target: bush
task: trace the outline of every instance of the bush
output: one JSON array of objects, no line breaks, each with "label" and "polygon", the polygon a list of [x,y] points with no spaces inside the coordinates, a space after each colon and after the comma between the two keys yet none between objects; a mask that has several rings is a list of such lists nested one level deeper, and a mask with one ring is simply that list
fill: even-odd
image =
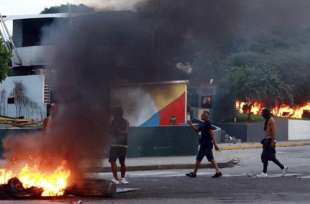
[{"label": "bush", "polygon": [[238,122],[257,122],[265,120],[263,118],[263,117],[257,115],[251,114],[249,118],[249,115],[245,114],[238,114],[236,115],[237,121]]}]

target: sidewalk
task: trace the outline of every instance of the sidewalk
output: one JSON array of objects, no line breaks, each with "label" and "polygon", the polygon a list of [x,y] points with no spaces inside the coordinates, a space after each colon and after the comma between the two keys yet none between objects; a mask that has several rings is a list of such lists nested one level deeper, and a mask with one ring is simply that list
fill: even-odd
[{"label": "sidewalk", "polygon": [[[181,169],[192,169],[194,166],[195,160],[195,156],[180,156],[174,157],[168,156],[170,157],[148,157],[132,158],[128,158],[126,161],[127,171],[139,171],[158,170]],[[105,172],[110,172],[111,170],[108,161],[103,161],[104,165],[100,167],[86,168],[90,172],[96,173]],[[238,164],[239,163],[238,159],[230,159],[232,160],[218,161],[219,168],[231,168]],[[211,164],[207,163],[203,164],[202,163],[200,168],[212,168]]]},{"label": "sidewalk", "polygon": [[[128,158],[126,161],[128,171],[158,170],[181,169],[189,169],[193,168],[195,160],[195,156],[193,155],[191,156],[175,156],[153,157],[148,157]],[[233,151],[238,151],[261,148],[261,143],[241,143],[239,144],[219,144],[221,151],[219,152],[214,152],[215,158],[221,168],[231,168],[239,164],[239,160],[238,153]],[[298,141],[278,142],[277,145],[278,148],[285,147],[292,147],[310,145],[310,140],[306,141]],[[103,161],[103,164],[97,167],[89,169],[90,172],[110,172],[110,169],[108,161]],[[200,168],[211,168],[210,164],[204,161]]]},{"label": "sidewalk", "polygon": [[[238,144],[219,144],[220,148],[223,150],[235,150],[252,149],[261,148],[261,144],[259,143],[240,143]],[[293,141],[277,142],[277,147],[292,147],[303,146],[310,145],[310,140],[306,140],[302,141]]]}]

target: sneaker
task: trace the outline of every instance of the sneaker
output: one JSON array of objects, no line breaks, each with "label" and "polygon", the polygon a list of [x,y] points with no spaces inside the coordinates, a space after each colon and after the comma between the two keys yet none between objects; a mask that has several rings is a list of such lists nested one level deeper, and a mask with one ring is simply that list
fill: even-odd
[{"label": "sneaker", "polygon": [[220,172],[215,173],[212,177],[213,178],[217,178],[222,177],[222,173]]},{"label": "sneaker", "polygon": [[255,176],[262,178],[268,177],[267,173],[263,173],[262,171],[262,173]]},{"label": "sneaker", "polygon": [[121,183],[120,182],[118,179],[113,178],[111,181],[115,184],[117,185]]},{"label": "sneaker", "polygon": [[120,179],[120,183],[123,184],[129,184],[129,183],[124,177]]},{"label": "sneaker", "polygon": [[192,172],[188,173],[185,175],[192,178],[194,178],[196,177],[196,174]]},{"label": "sneaker", "polygon": [[288,167],[285,167],[282,171],[282,176],[285,176],[286,175],[288,171]]}]

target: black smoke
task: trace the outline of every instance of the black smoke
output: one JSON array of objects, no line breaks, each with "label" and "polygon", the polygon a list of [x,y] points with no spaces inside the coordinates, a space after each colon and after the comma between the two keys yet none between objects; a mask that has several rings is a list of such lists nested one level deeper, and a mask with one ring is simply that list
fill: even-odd
[{"label": "black smoke", "polygon": [[[256,54],[277,57],[282,54],[278,49],[275,56],[255,46],[275,36],[282,39],[290,39],[304,32],[308,18],[307,8],[309,7],[307,1],[285,1],[275,0],[271,1],[213,0],[150,0],[140,2],[134,11],[103,11],[69,18],[65,25],[55,24],[49,28],[49,35],[45,36],[46,40],[56,42],[53,53],[49,53],[51,60],[49,64],[50,77],[50,84],[55,94],[55,101],[58,107],[57,113],[47,131],[34,142],[7,139],[6,148],[11,158],[22,153],[26,155],[43,155],[46,161],[58,162],[65,159],[76,174],[81,176],[80,162],[89,158],[101,159],[109,140],[109,129],[110,111],[113,104],[111,100],[111,92],[121,84],[154,81],[164,81],[178,79],[190,79],[198,84],[207,81],[212,77],[216,79],[216,83],[221,80],[227,60],[233,53],[243,51],[254,50]],[[193,64],[193,72],[191,76],[186,75],[176,68],[178,62]],[[229,90],[229,84],[225,84],[225,90]],[[256,63],[261,63],[261,58],[257,58]],[[292,42],[288,50],[293,50]],[[280,61],[277,66],[284,64]]]},{"label": "black smoke", "polygon": [[[56,23],[44,31],[48,34],[44,35],[46,42],[56,42],[52,53],[49,53],[49,82],[54,94],[57,110],[46,131],[38,137],[16,138],[8,138],[5,142],[8,159],[17,158],[21,159],[32,158],[40,158],[42,164],[58,164],[64,159],[73,171],[73,176],[75,181],[83,175],[83,171],[80,167],[80,163],[87,159],[102,159],[109,140],[109,124],[111,108],[115,104],[111,103],[111,92],[117,87],[125,83],[130,83],[156,81],[163,81],[186,78],[185,74],[176,68],[176,64],[180,62],[188,62],[197,51],[196,46],[220,49],[223,40],[229,41],[233,32],[233,23],[237,14],[237,4],[223,1],[216,2],[211,0],[197,1],[192,2],[184,0],[180,1],[148,1],[138,4],[135,11],[103,11],[69,18],[66,24]],[[188,45],[192,45],[191,49]]]}]

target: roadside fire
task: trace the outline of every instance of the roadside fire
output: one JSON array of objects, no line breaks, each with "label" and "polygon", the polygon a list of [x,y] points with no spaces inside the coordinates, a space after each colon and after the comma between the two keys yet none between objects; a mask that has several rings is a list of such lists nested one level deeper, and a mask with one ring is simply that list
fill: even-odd
[{"label": "roadside fire", "polygon": [[0,169],[0,184],[7,184],[12,178],[16,178],[22,183],[22,188],[27,189],[34,187],[43,189],[41,197],[60,196],[64,195],[65,191],[68,186],[68,182],[70,175],[70,170],[66,168],[63,164],[58,167],[53,171],[47,170],[46,171],[42,170],[37,166],[30,166],[27,164],[21,168],[17,170],[5,169]]},{"label": "roadside fire", "polygon": [[272,113],[273,111],[273,114],[280,117],[297,118],[305,118],[308,114],[310,110],[310,102],[308,102],[302,105],[292,106],[291,106],[283,104],[277,107],[273,108]]},{"label": "roadside fire", "polygon": [[[306,102],[306,103],[299,105],[294,105],[280,104],[273,107],[272,110],[273,115],[277,116],[278,117],[289,118],[293,118],[300,119],[305,118],[309,116],[310,108],[310,102]],[[248,102],[241,101],[237,100],[235,103],[235,107],[238,112],[244,114],[251,114],[258,115],[260,114],[262,109],[265,107],[263,103],[258,101]]]},{"label": "roadside fire", "polygon": [[247,114],[251,113],[255,115],[261,114],[260,113],[264,106],[263,107],[263,103],[257,101],[255,102],[247,103],[249,102],[236,101],[235,106],[237,110],[241,113]]}]

